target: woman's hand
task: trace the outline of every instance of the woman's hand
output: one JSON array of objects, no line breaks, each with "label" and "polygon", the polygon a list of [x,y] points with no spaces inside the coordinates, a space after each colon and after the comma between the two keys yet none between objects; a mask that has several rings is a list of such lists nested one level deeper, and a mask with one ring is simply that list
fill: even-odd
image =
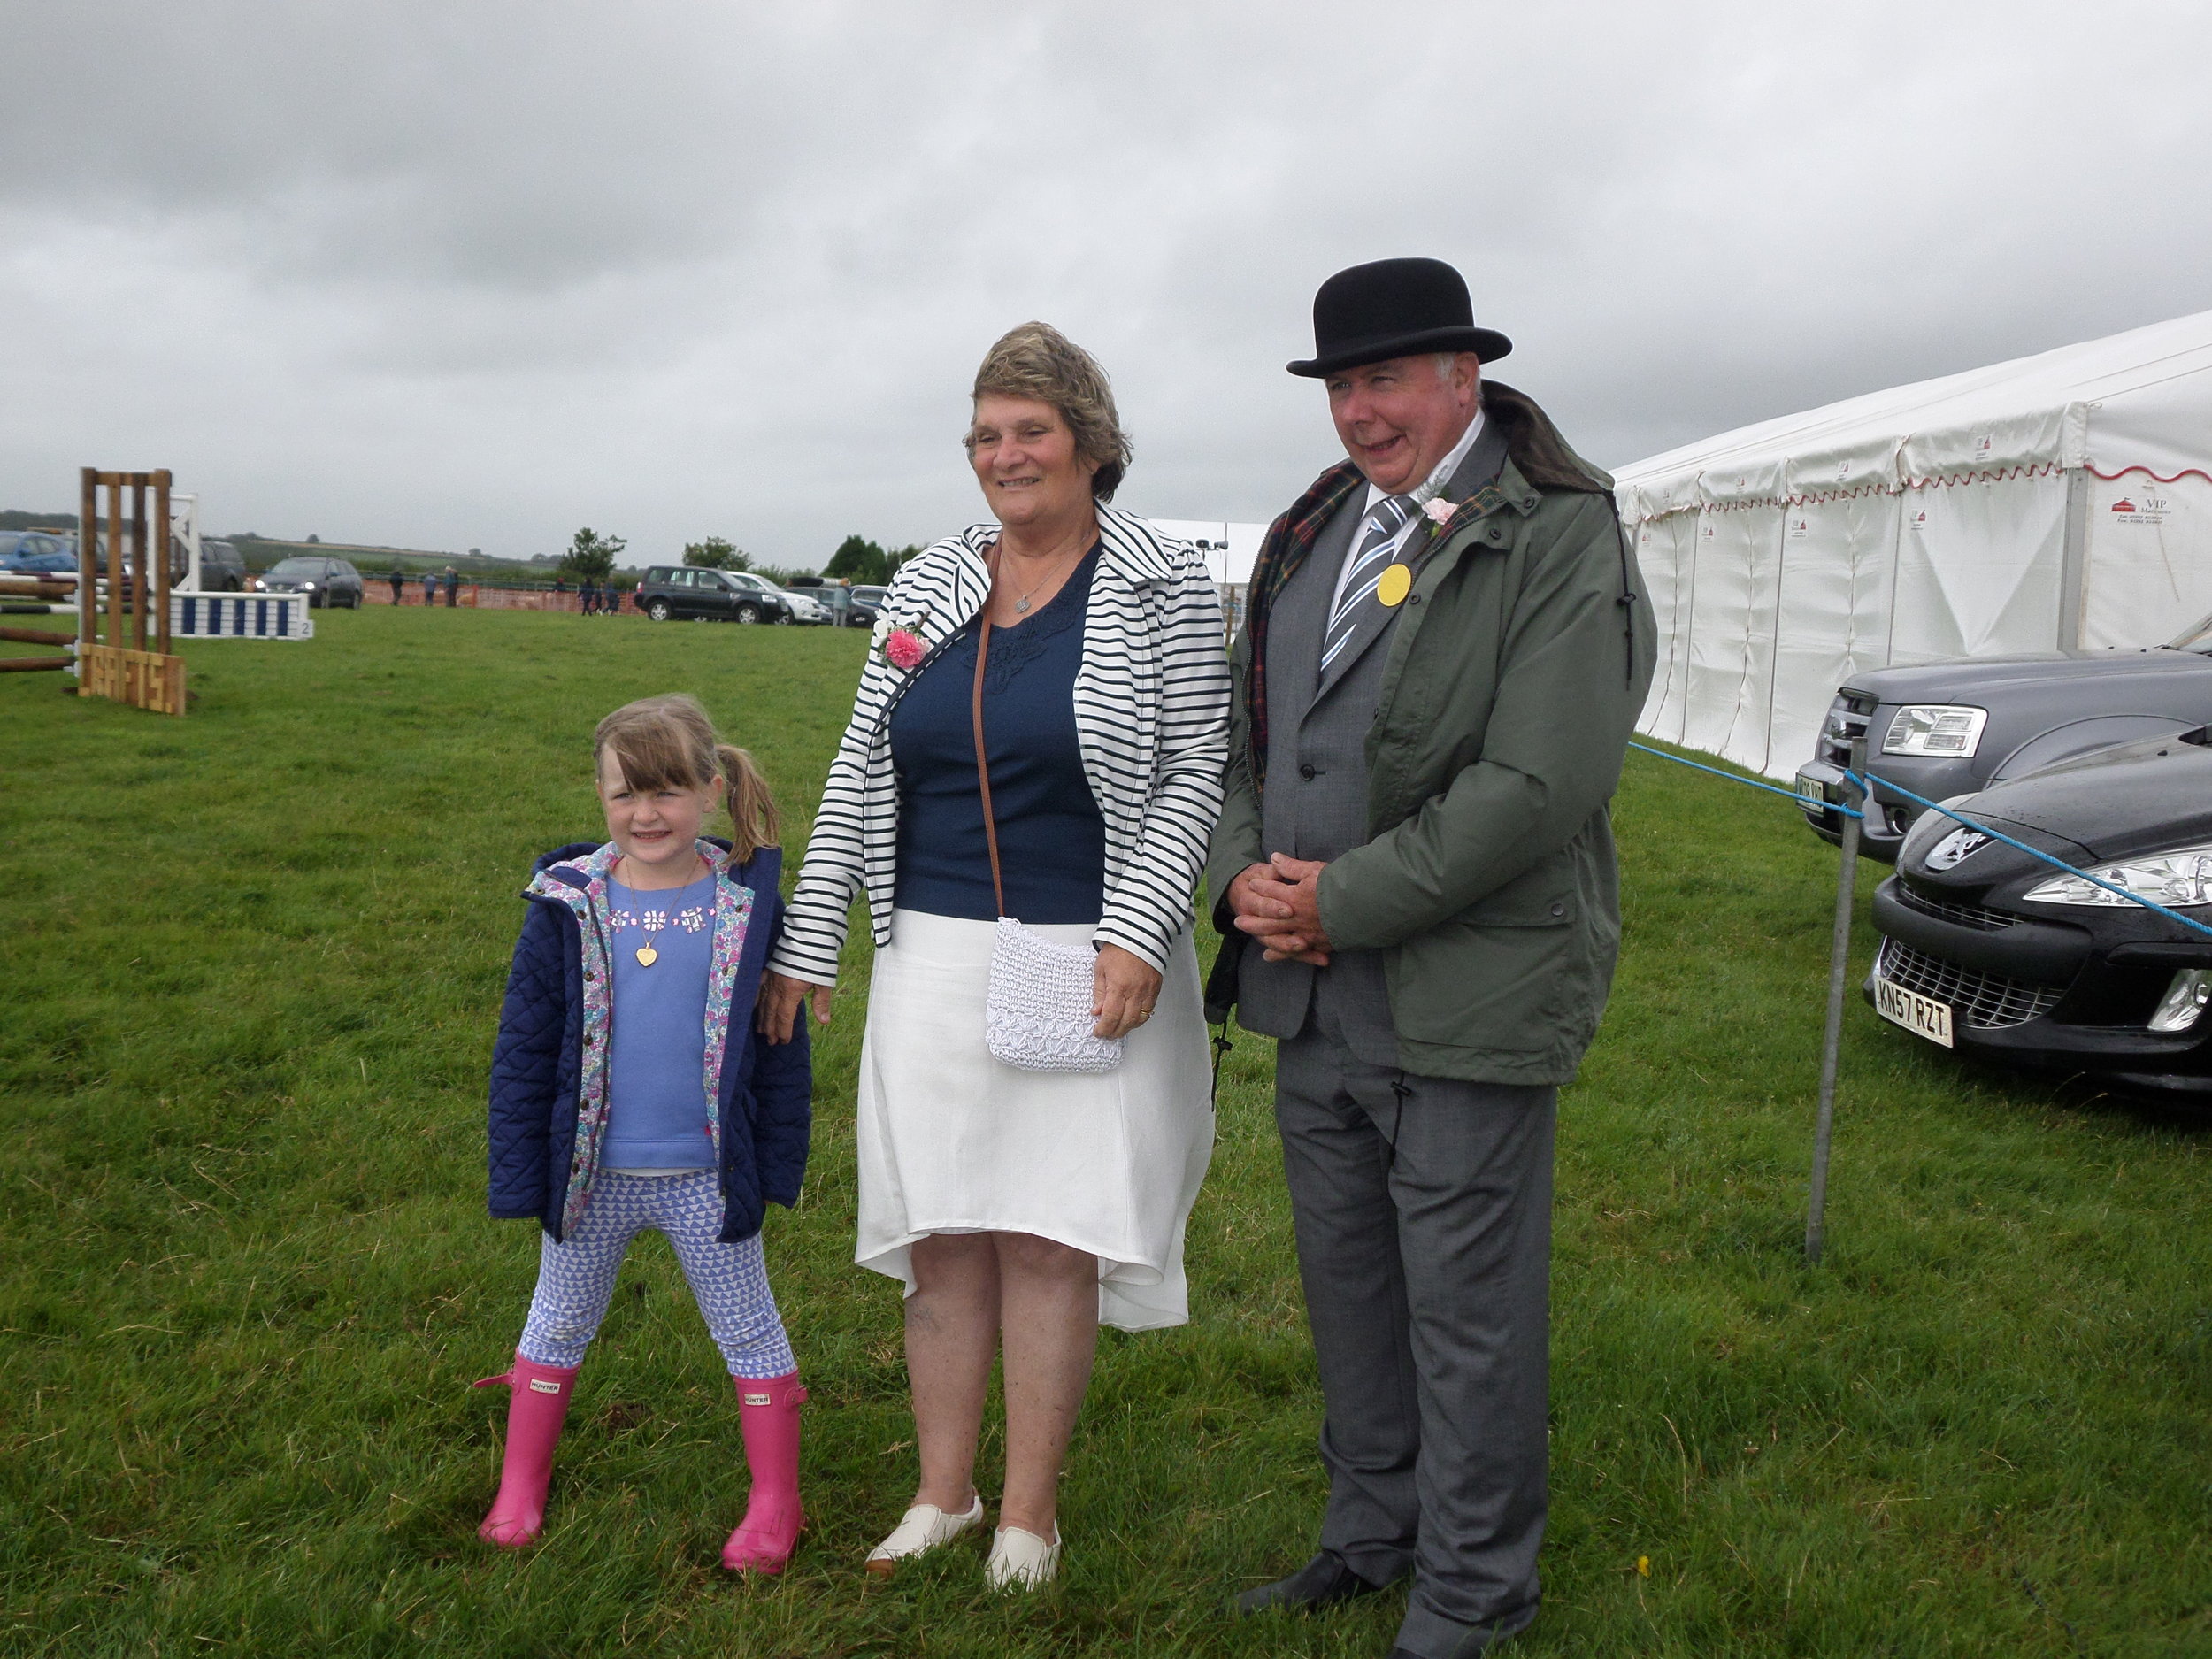
[{"label": "woman's hand", "polygon": [[1110,1040],[1123,1037],[1150,1018],[1162,984],[1162,975],[1135,955],[1110,942],[1098,947],[1094,972],[1094,1037]]},{"label": "woman's hand", "polygon": [[771,1045],[785,1044],[794,1039],[795,1024],[802,1004],[810,1000],[816,1023],[825,1025],[830,1023],[833,988],[790,978],[771,970],[764,972],[756,1006],[756,1028]]}]

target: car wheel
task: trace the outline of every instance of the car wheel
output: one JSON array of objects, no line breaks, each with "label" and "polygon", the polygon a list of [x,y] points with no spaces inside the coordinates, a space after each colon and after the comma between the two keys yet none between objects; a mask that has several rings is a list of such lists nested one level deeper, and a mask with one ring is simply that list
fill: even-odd
[{"label": "car wheel", "polygon": [[757,607],[750,603],[741,603],[735,608],[733,618],[736,623],[749,625],[757,623],[760,619],[760,613]]},{"label": "car wheel", "polygon": [[659,623],[670,619],[672,613],[671,606],[664,600],[656,599],[649,603],[645,608],[649,618]]},{"label": "car wheel", "polygon": [[795,619],[788,611],[780,611],[773,618],[774,623],[779,626],[790,626]]}]

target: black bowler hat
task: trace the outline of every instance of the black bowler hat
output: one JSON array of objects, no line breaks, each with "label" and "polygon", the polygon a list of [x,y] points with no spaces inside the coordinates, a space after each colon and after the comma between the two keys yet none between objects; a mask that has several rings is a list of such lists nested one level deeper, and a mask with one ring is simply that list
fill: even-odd
[{"label": "black bowler hat", "polygon": [[1474,326],[1471,303],[1464,280],[1455,268],[1439,260],[1419,257],[1388,259],[1351,267],[1327,279],[1313,301],[1316,357],[1286,365],[1293,374],[1318,378],[1345,368],[1428,352],[1472,352],[1489,362],[1509,354],[1512,342],[1500,333]]}]

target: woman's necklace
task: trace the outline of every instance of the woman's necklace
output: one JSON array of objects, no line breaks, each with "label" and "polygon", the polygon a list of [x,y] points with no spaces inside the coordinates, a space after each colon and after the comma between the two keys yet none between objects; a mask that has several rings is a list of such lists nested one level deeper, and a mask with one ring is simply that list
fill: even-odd
[{"label": "woman's necklace", "polygon": [[[1065,575],[1065,569],[1056,572],[1050,572],[1041,577],[1015,600],[1014,608],[1018,615],[1025,614],[1030,607],[1031,597],[1056,574]],[[1087,542],[1076,557],[1079,560],[1083,551],[1087,551]]]}]

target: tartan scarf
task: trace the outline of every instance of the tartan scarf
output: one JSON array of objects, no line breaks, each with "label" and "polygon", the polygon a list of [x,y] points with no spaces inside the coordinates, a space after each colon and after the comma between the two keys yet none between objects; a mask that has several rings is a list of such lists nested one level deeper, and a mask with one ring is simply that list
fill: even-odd
[{"label": "tartan scarf", "polygon": [[1268,737],[1266,692],[1267,638],[1272,603],[1289,580],[1302,566],[1324,527],[1365,480],[1348,459],[1329,469],[1271,526],[1256,559],[1248,590],[1245,694],[1251,746],[1249,766],[1256,791],[1264,788]]}]

